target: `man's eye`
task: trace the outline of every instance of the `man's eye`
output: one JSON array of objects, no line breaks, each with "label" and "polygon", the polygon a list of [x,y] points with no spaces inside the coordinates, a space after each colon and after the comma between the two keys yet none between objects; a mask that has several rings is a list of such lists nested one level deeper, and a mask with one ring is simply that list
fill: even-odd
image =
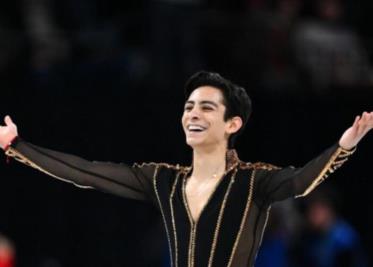
[{"label": "man's eye", "polygon": [[189,111],[192,109],[192,106],[185,106],[184,110]]},{"label": "man's eye", "polygon": [[201,108],[204,110],[209,110],[207,111],[212,110],[213,110],[213,108],[209,106],[205,106]]}]

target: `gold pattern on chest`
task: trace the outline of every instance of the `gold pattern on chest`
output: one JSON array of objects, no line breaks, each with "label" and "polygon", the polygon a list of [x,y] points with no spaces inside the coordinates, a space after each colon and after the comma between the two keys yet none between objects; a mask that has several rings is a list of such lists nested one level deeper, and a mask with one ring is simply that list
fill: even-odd
[{"label": "gold pattern on chest", "polygon": [[200,216],[204,208],[207,204],[221,180],[223,175],[219,177],[215,177],[202,182],[196,180],[191,178],[186,182],[185,191],[186,199],[189,210],[191,215],[194,222],[196,222]]},{"label": "gold pattern on chest", "polygon": [[211,199],[220,183],[228,173],[232,170],[238,165],[240,161],[235,150],[232,149],[227,151],[226,156],[226,164],[224,173],[218,175],[219,172],[217,170],[211,178],[201,181],[199,181],[191,176],[187,178],[188,174],[190,174],[192,169],[191,167],[186,170],[184,179],[183,184],[183,195],[186,208],[191,220],[196,223],[203,212],[204,209]]}]

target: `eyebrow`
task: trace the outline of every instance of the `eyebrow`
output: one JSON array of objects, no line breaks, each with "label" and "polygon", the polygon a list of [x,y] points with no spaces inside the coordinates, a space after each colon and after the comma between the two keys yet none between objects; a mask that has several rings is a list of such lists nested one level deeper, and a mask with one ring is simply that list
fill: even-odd
[{"label": "eyebrow", "polygon": [[[219,105],[215,102],[207,100],[203,100],[198,102],[200,103],[198,104],[209,104],[217,108],[218,106]],[[195,101],[189,100],[184,104],[195,104]]]}]

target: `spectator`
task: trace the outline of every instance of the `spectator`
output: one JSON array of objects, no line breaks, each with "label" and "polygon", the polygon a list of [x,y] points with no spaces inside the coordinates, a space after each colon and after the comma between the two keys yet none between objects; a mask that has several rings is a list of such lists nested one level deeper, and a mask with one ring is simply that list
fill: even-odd
[{"label": "spectator", "polygon": [[276,203],[271,209],[271,214],[268,221],[267,229],[262,241],[262,245],[257,256],[255,267],[292,267],[290,254],[293,240],[295,240],[300,231],[300,213],[296,208],[294,200],[290,199],[282,202]]},{"label": "spectator", "polygon": [[300,255],[302,255],[299,266],[306,267],[366,267],[367,265],[365,253],[363,251],[359,235],[352,225],[343,218],[338,215],[330,197],[333,193],[328,192],[328,194],[318,192],[307,201],[306,214],[307,224],[308,228],[300,242],[302,247]]}]

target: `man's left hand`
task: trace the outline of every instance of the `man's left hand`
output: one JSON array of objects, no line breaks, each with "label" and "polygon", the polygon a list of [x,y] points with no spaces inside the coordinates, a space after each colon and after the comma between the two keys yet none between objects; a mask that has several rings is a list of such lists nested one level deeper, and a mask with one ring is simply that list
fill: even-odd
[{"label": "man's left hand", "polygon": [[348,150],[351,149],[356,146],[359,142],[373,127],[373,112],[367,113],[369,112],[363,112],[362,116],[357,116],[352,126],[346,130],[339,141],[339,145],[343,148]]}]

